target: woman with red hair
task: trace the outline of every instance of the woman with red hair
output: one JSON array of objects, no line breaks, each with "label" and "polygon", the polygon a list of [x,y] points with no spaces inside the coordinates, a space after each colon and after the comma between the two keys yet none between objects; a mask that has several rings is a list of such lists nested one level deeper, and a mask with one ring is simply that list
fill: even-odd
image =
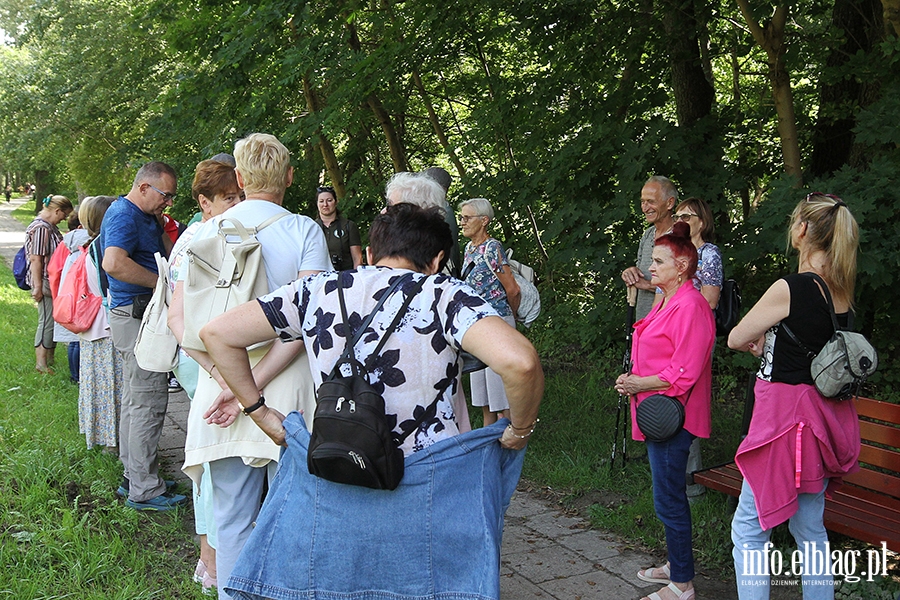
[{"label": "woman with red hair", "polygon": [[[633,372],[620,375],[615,384],[617,392],[631,396],[632,426],[633,439],[646,442],[652,477],[654,504],[657,515],[665,526],[668,560],[664,566],[638,571],[638,579],[667,586],[644,598],[651,600],[691,600],[695,595],[693,586],[694,570],[691,534],[691,515],[686,493],[685,469],[691,444],[696,437],[710,437],[711,358],[715,335],[715,326],[709,303],[693,285],[692,278],[697,268],[697,251],[690,237],[690,228],[687,223],[677,222],[671,233],[657,238],[652,254],[651,283],[663,291],[663,298],[646,317],[635,323],[632,348]],[[668,441],[648,441],[637,426],[636,407],[648,397],[660,393],[674,398],[684,406],[685,416],[683,428]]]}]

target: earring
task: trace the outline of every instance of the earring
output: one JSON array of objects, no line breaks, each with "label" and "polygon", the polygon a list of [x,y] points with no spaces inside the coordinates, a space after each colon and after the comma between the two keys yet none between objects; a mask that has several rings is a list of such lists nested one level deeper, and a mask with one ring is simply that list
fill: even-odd
[{"label": "earring", "polygon": [[682,275],[679,275],[678,278],[678,283],[681,284],[682,282]]}]

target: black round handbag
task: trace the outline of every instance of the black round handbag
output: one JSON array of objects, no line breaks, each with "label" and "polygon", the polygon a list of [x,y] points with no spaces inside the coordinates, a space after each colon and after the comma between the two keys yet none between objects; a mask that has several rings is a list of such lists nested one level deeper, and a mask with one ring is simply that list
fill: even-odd
[{"label": "black round handbag", "polygon": [[648,441],[659,442],[668,441],[680,432],[684,426],[685,416],[684,407],[680,401],[675,398],[661,394],[652,394],[636,405],[636,418],[638,427]]}]

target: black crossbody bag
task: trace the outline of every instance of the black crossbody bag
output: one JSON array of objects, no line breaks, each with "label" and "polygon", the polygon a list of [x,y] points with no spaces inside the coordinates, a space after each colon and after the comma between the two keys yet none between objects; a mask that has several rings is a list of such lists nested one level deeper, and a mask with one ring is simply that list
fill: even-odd
[{"label": "black crossbody bag", "polygon": [[[384,398],[368,383],[365,366],[356,359],[353,349],[366,332],[374,317],[388,299],[402,284],[412,278],[410,274],[398,278],[384,293],[372,311],[364,320],[351,340],[347,336],[344,352],[334,366],[330,374],[316,390],[317,402],[307,460],[309,473],[330,481],[376,489],[395,490],[404,474],[404,458],[400,445],[418,426],[411,427],[404,435],[395,434],[386,417]],[[405,314],[413,298],[418,294],[425,282],[424,276],[411,290],[371,356],[377,356]],[[339,299],[345,332],[350,332],[342,285],[343,275],[337,277]],[[341,376],[340,367],[344,364],[350,364],[352,375],[348,377]]]}]

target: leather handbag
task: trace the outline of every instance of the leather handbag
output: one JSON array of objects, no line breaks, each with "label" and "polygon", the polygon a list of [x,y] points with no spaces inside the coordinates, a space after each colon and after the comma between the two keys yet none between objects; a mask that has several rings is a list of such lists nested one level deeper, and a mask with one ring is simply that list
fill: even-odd
[{"label": "leather handbag", "polygon": [[652,394],[636,405],[636,418],[638,427],[648,441],[657,442],[665,442],[671,439],[681,431],[684,425],[685,417],[684,407],[680,401],[673,397],[661,394]]}]

